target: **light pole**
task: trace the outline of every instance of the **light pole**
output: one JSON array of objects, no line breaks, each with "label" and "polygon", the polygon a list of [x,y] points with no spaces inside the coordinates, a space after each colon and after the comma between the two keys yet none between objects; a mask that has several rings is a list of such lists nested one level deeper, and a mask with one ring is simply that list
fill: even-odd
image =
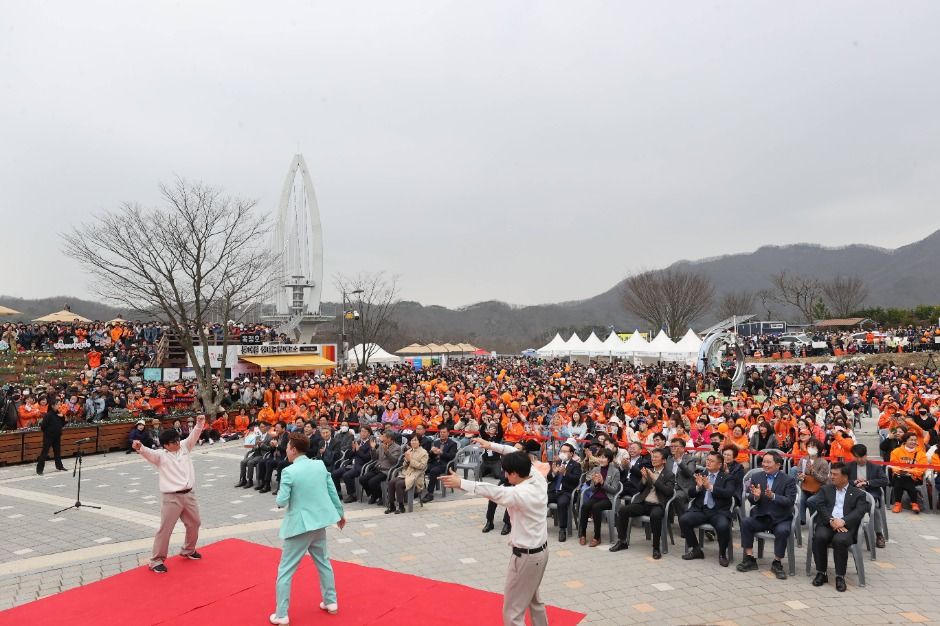
[{"label": "light pole", "polygon": [[[342,369],[345,371],[348,365],[348,349],[346,335],[345,323],[347,314],[347,293],[343,290],[342,297],[342,311],[341,334],[341,344],[340,348],[342,352]],[[363,293],[363,289],[357,289],[349,293],[349,295],[354,295]]]}]

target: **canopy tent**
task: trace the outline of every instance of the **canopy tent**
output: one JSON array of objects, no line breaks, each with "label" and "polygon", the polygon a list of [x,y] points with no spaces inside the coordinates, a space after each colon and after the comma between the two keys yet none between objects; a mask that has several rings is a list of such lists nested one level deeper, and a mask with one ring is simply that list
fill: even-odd
[{"label": "canopy tent", "polygon": [[54,322],[71,323],[75,322],[82,323],[87,323],[93,321],[89,319],[72,312],[67,308],[33,320],[35,322],[43,322],[56,323]]},{"label": "canopy tent", "polygon": [[603,342],[598,338],[596,334],[592,331],[588,338],[584,342],[584,349],[588,354],[592,356],[594,355],[607,354],[608,352]]},{"label": "canopy tent", "polygon": [[561,353],[565,351],[565,342],[557,332],[553,339],[547,344],[536,351],[539,356],[553,356]]},{"label": "canopy tent", "polygon": [[616,332],[612,332],[603,343],[605,354],[609,354],[613,356],[617,356],[624,345],[624,343]]},{"label": "canopy tent", "polygon": [[428,346],[423,344],[413,343],[395,352],[399,354],[414,355],[423,355],[432,354]]},{"label": "canopy tent", "polygon": [[653,340],[649,343],[648,352],[657,353],[668,353],[676,351],[676,343],[671,340],[664,330],[660,330],[660,331]]},{"label": "canopy tent", "polygon": [[336,366],[335,362],[320,356],[311,354],[287,354],[281,355],[240,356],[241,360],[255,364],[264,369],[273,369],[277,371],[306,370],[328,368],[332,368]]},{"label": "canopy tent", "polygon": [[7,316],[22,315],[22,313],[13,309],[0,305],[0,316]]},{"label": "canopy tent", "polygon": [[456,344],[460,349],[460,352],[475,353],[479,351],[480,349],[473,345],[468,343],[460,343]]},{"label": "canopy tent", "polygon": [[698,354],[702,344],[702,340],[690,328],[685,335],[677,342],[676,347],[678,352],[693,354]]},{"label": "canopy tent", "polygon": [[562,354],[586,354],[584,343],[576,333],[573,333],[570,338],[566,341],[562,350]]},{"label": "canopy tent", "polygon": [[625,355],[635,355],[648,353],[649,344],[642,336],[638,330],[635,330],[631,336],[628,339],[620,348],[619,353]]},{"label": "canopy tent", "polygon": [[381,364],[400,363],[403,359],[387,352],[375,343],[368,344],[358,344],[352,348],[347,353],[347,363],[354,363],[358,365],[364,361],[368,364]]},{"label": "canopy tent", "polygon": [[120,315],[115,318],[108,321],[107,323],[110,324],[124,324],[128,322]]}]

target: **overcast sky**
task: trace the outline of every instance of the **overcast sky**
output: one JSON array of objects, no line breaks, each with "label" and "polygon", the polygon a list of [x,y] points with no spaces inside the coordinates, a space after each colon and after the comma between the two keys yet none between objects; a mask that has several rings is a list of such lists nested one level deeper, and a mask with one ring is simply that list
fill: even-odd
[{"label": "overcast sky", "polygon": [[157,202],[159,183],[179,173],[254,199],[273,215],[287,167],[299,148],[310,167],[323,219],[326,299],[334,298],[330,275],[381,270],[400,276],[402,298],[453,307],[491,299],[526,304],[585,298],[606,290],[632,270],[781,243],[904,245],[940,228],[940,2],[684,2],[362,2],[50,2],[6,0],[0,10],[0,214],[4,222],[0,259],[0,293],[24,297],[89,294],[88,278],[60,253],[59,232],[122,201]]}]

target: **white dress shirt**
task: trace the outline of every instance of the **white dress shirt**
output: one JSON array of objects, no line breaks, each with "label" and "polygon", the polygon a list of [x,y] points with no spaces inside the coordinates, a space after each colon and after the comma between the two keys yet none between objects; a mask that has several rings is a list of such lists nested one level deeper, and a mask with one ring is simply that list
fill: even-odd
[{"label": "white dress shirt", "polygon": [[[533,549],[541,547],[546,544],[548,538],[547,529],[547,485],[545,477],[533,465],[528,478],[514,486],[497,486],[489,483],[461,480],[461,489],[470,493],[481,495],[505,507],[509,515],[511,524],[510,541],[511,545],[524,549]],[[517,451],[512,445],[490,444],[493,451],[503,455]]]},{"label": "white dress shirt", "polygon": [[843,489],[836,488],[835,493],[835,500],[831,517],[834,519],[843,519],[844,513],[844,504],[848,486],[847,484]]},{"label": "white dress shirt", "polygon": [[191,452],[197,441],[203,429],[197,421],[197,424],[186,439],[182,441],[178,452],[172,453],[164,449],[152,450],[142,445],[138,451],[147,461],[157,467],[159,475],[159,490],[163,493],[173,493],[195,487],[195,472],[191,457]]}]

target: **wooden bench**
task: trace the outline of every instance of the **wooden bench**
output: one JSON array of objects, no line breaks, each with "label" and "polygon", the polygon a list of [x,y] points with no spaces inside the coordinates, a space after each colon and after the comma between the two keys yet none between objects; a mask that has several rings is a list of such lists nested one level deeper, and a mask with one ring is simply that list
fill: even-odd
[{"label": "wooden bench", "polygon": [[0,434],[0,465],[8,465],[21,463],[23,460],[23,434],[16,432],[5,432]]}]

